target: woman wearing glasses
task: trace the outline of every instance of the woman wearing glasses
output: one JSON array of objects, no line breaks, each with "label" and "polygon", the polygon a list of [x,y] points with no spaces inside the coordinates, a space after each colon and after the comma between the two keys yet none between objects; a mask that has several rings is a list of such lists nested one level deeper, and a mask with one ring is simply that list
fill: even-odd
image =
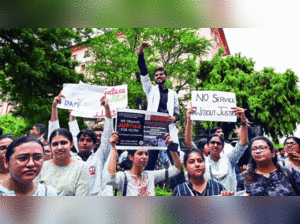
[{"label": "woman wearing glasses", "polygon": [[[209,136],[207,142],[210,154],[208,156],[205,160],[205,171],[204,178],[213,180],[223,185],[226,191],[236,191],[236,181],[235,166],[244,152],[247,148],[248,131],[246,123],[247,119],[246,118],[244,109],[237,107],[230,108],[241,118],[242,123],[241,132],[241,136],[240,140],[236,145],[234,149],[229,153],[225,154],[222,152],[224,147],[224,138],[216,134]],[[191,136],[191,121],[190,114],[196,111],[194,107],[193,107],[188,110],[187,115],[186,135],[185,139],[188,147],[192,145]]]},{"label": "woman wearing glasses", "polygon": [[292,196],[299,195],[300,189],[300,173],[292,168],[285,168],[279,165],[277,161],[277,157],[272,142],[265,137],[260,136],[253,139],[250,144],[251,148],[251,153],[250,162],[247,170],[242,173],[241,174],[238,180],[237,191],[245,190],[251,196]]},{"label": "woman wearing glasses", "polygon": [[89,175],[87,166],[85,162],[81,161],[71,158],[70,154],[70,150],[74,144],[73,139],[71,134],[68,130],[63,128],[59,128],[52,132],[49,139],[51,148],[54,158],[45,162],[42,169],[40,174],[36,179],[37,182],[44,183],[48,184],[56,188],[57,192],[59,196],[83,196],[88,195],[88,187]]},{"label": "woman wearing glasses", "polygon": [[300,143],[300,139],[294,136],[289,136],[291,137],[286,138],[284,142],[285,147],[285,151],[287,152],[288,157],[283,161],[283,165],[286,167],[290,167],[298,171],[300,171],[300,149],[299,147]]},{"label": "woman wearing glasses", "polygon": [[7,149],[6,156],[6,160],[10,176],[0,184],[0,196],[55,196],[57,195],[56,191],[53,187],[40,184],[34,182],[33,179],[40,173],[43,163],[44,159],[43,148],[42,144],[36,137],[30,136],[27,136],[19,138],[10,144]]}]

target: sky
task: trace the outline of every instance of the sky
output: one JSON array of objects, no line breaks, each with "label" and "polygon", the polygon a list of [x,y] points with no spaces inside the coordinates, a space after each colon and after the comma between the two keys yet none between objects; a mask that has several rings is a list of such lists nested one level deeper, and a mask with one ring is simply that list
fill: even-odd
[{"label": "sky", "polygon": [[272,28],[225,28],[224,30],[226,39],[232,56],[236,53],[241,52],[242,56],[251,57],[256,62],[255,69],[257,70],[261,70],[265,67],[271,67],[275,68],[275,72],[283,73],[289,68],[293,70],[298,77],[300,77],[300,67],[299,58],[300,46],[298,43],[298,36],[296,32],[300,33],[296,29],[282,28],[284,29]]},{"label": "sky", "polygon": [[[273,67],[277,73],[284,73],[287,69],[291,69],[300,78],[300,63],[299,58],[300,46],[298,43],[298,37],[299,31],[296,29],[285,27],[287,28],[225,28],[224,31],[231,55],[241,52],[241,56],[251,57],[256,62],[255,66],[255,70],[259,71],[266,67]],[[300,138],[300,124],[294,134]]]}]

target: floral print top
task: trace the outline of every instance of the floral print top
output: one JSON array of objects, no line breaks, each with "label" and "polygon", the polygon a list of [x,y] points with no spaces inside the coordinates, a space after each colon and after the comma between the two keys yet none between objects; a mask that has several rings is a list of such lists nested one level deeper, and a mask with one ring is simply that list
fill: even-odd
[{"label": "floral print top", "polygon": [[[277,170],[269,174],[268,178],[260,174],[254,173],[253,182],[249,184],[246,178],[249,172],[245,171],[241,174],[238,180],[237,187],[237,191],[241,191],[246,189],[247,193],[251,196],[295,196],[295,192],[290,182],[286,176],[285,176],[281,170]],[[300,173],[292,168],[288,168],[288,169],[292,177],[295,181],[296,186],[299,192],[300,190]]]},{"label": "floral print top", "polygon": [[[161,169],[163,170],[151,171],[143,171],[141,175],[141,179],[137,178],[138,177],[133,174],[132,175],[129,171],[125,171],[127,178],[127,189],[126,196],[155,196],[155,184],[165,180],[166,178],[166,174],[165,169]],[[124,187],[125,180],[125,176],[123,172],[116,172],[118,173],[112,175],[108,173],[107,180],[107,184],[111,185],[115,188],[119,190],[122,194]],[[175,166],[171,166],[168,170],[168,174],[169,178],[173,177],[180,173],[180,172]]]}]

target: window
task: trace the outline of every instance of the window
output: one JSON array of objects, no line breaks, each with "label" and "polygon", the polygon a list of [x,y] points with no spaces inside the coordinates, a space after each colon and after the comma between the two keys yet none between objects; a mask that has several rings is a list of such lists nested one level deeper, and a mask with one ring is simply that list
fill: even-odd
[{"label": "window", "polygon": [[76,60],[76,54],[74,54],[73,57],[74,60]]}]

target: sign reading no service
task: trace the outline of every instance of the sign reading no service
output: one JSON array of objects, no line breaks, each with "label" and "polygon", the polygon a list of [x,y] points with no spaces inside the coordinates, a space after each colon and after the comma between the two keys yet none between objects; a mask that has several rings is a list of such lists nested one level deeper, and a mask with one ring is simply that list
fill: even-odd
[{"label": "sign reading no service", "polygon": [[191,117],[192,120],[212,121],[235,122],[237,121],[237,118],[231,107],[236,107],[236,98],[235,93],[228,92],[214,91],[192,91],[192,107],[196,107],[195,112]]}]

